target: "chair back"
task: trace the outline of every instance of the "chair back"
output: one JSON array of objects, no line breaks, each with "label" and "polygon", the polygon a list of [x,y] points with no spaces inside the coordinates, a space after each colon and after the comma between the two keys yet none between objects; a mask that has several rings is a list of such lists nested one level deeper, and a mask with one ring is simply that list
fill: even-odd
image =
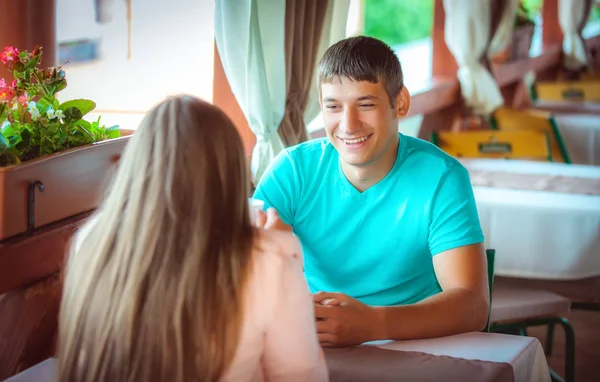
[{"label": "chair back", "polygon": [[514,132],[537,132],[547,134],[551,160],[555,162],[571,163],[570,157],[554,116],[551,113],[539,110],[520,110],[502,107],[495,110],[491,117],[491,123],[493,127],[499,131]]},{"label": "chair back", "polygon": [[515,159],[539,161],[552,161],[552,154],[548,134],[543,131],[512,131],[490,130],[468,130],[455,132],[451,131],[433,132],[430,140],[448,154],[457,158]]},{"label": "chair back", "polygon": [[600,80],[598,77],[588,76],[577,81],[538,81],[533,86],[532,100],[537,100],[559,102],[580,102],[584,101],[591,102],[600,102]]},{"label": "chair back", "polygon": [[487,267],[488,281],[490,300],[490,307],[488,313],[488,317],[486,326],[484,330],[486,332],[490,332],[490,318],[491,312],[492,296],[494,276],[495,253],[495,249],[486,249]]}]

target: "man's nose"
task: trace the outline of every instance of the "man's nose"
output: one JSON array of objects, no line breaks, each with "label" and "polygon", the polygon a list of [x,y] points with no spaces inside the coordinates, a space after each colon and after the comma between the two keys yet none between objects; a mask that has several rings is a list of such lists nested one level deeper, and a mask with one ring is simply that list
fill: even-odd
[{"label": "man's nose", "polygon": [[346,134],[350,135],[359,130],[360,126],[360,122],[359,120],[357,111],[353,110],[353,108],[349,108],[344,111],[340,125],[341,130]]}]

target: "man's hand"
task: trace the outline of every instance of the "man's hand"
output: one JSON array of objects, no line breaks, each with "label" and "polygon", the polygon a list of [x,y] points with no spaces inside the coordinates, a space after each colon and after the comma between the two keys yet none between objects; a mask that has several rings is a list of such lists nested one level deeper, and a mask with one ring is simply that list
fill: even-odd
[{"label": "man's hand", "polygon": [[384,326],[380,315],[376,309],[346,295],[341,293],[333,293],[319,292],[313,296],[315,315],[317,320],[316,324],[318,337],[321,346],[326,347],[342,347],[358,345],[365,342],[384,338],[380,332]]},{"label": "man's hand", "polygon": [[257,227],[262,228],[269,230],[271,229],[292,232],[292,227],[284,223],[281,219],[278,213],[274,208],[271,207],[265,212],[261,210],[257,210],[255,216],[255,222],[254,222]]}]

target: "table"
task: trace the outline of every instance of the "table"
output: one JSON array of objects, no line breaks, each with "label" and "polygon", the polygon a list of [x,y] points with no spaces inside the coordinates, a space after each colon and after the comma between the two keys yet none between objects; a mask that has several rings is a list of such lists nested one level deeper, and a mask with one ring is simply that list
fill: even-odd
[{"label": "table", "polygon": [[[540,189],[521,189],[505,187],[498,184],[491,186],[473,186],[474,192],[485,240],[486,247],[497,249],[495,273],[502,276],[534,279],[571,280],[600,276],[600,188],[593,194],[593,189],[600,179],[600,167],[596,166],[505,160],[461,160],[471,174],[481,171],[512,173],[517,175],[526,175],[533,179],[540,173],[550,181],[529,183]],[[571,189],[562,189],[559,193],[552,181],[572,183]],[[576,182],[586,182],[588,194],[579,193]]]},{"label": "table", "polygon": [[[443,380],[460,382],[473,379],[474,374],[480,382],[550,382],[550,376],[544,353],[540,343],[536,338],[489,333],[474,332],[434,339],[407,341],[382,341],[369,343],[359,347],[338,349],[325,349],[325,355],[329,369],[331,382],[376,381],[380,382],[404,380],[409,381],[431,382]],[[56,359],[49,359],[13,377],[5,382],[53,382],[52,378],[56,367]]]},{"label": "table", "polygon": [[579,164],[587,164],[600,166],[600,115],[568,114],[556,114],[555,117],[559,130],[563,138],[567,150],[570,155],[572,163]]}]

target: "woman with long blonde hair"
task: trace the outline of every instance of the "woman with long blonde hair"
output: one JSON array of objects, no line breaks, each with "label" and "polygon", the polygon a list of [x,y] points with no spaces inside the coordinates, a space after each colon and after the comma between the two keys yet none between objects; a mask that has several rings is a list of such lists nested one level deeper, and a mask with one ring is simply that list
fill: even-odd
[{"label": "woman with long blonde hair", "polygon": [[327,371],[316,336],[312,300],[303,276],[301,246],[292,234],[255,228],[251,222],[248,204],[250,182],[242,142],[232,122],[216,107],[189,96],[168,98],[149,112],[126,147],[106,198],[76,237],[68,258],[59,324],[58,380],[62,382],[205,381],[327,381]]}]

